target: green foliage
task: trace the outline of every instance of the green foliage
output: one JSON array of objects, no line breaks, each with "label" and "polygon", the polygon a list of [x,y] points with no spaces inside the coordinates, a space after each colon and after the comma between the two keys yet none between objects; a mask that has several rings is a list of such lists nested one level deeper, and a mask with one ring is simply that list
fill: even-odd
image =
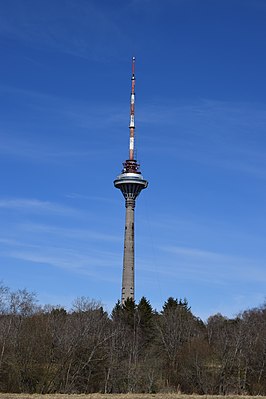
[{"label": "green foliage", "polygon": [[184,309],[184,311],[190,312],[190,308],[191,309],[189,306],[186,298],[182,299],[174,299],[173,297],[169,297],[167,301],[164,303],[162,313],[166,313],[176,309]]},{"label": "green foliage", "polygon": [[111,313],[111,319],[114,321],[120,318],[121,316],[122,310],[122,306],[120,300],[118,300],[113,309]]},{"label": "green foliage", "polygon": [[150,320],[152,318],[153,314],[153,310],[151,305],[149,301],[143,296],[140,300],[137,306],[138,313],[142,316],[142,318],[146,320]]}]

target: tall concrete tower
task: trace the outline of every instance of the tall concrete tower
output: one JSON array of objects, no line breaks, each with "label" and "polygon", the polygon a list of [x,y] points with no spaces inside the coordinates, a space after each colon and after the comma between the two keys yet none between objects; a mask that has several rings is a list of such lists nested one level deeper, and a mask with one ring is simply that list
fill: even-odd
[{"label": "tall concrete tower", "polygon": [[123,168],[122,173],[118,176],[114,182],[116,188],[120,189],[125,199],[126,215],[124,241],[123,274],[122,277],[122,291],[121,300],[122,304],[129,298],[134,299],[134,220],[134,212],[136,199],[140,192],[148,186],[148,182],[143,177],[140,171],[140,167],[135,158],[134,138],[135,134],[135,57],[132,57],[132,64],[131,90],[130,103],[130,119],[129,130],[130,134],[129,145],[129,158],[123,164]]}]

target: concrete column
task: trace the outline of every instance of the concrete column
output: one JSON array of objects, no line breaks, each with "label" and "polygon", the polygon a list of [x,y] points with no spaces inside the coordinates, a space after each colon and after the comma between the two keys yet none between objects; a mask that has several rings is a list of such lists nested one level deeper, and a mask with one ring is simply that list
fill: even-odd
[{"label": "concrete column", "polygon": [[122,288],[122,295],[121,299],[122,305],[128,297],[134,299],[134,216],[135,200],[131,198],[127,198],[125,203],[126,209],[125,236],[124,234],[124,252],[123,265]]}]

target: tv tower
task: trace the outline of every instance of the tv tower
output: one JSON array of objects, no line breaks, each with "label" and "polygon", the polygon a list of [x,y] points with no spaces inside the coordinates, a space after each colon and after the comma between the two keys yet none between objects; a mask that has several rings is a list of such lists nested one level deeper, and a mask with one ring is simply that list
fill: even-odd
[{"label": "tv tower", "polygon": [[120,189],[125,199],[126,214],[124,240],[123,274],[122,277],[122,291],[121,300],[122,304],[129,298],[134,299],[134,217],[135,201],[140,192],[148,186],[148,181],[143,178],[140,171],[140,166],[135,158],[134,138],[135,134],[135,57],[132,57],[132,64],[131,90],[130,101],[130,118],[129,131],[130,135],[129,144],[129,158],[123,164],[123,168],[122,173],[118,176],[114,182],[116,188]]}]

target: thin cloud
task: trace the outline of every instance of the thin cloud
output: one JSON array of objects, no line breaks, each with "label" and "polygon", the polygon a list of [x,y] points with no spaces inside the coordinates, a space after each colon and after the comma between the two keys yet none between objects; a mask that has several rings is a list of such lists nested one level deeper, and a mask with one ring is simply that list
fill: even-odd
[{"label": "thin cloud", "polygon": [[[140,122],[148,126],[155,124],[158,128],[164,130],[163,134],[157,134],[157,138],[151,137],[147,133],[151,129],[142,129],[146,131],[142,138],[146,152],[163,152],[182,159],[252,175],[259,178],[266,178],[266,172],[264,127],[266,123],[266,110],[259,104],[221,102],[212,100],[204,100],[191,104],[177,104],[173,102],[163,106],[158,103],[142,107],[139,116]],[[168,134],[164,131],[168,125]],[[165,100],[160,102],[165,104]]]},{"label": "thin cloud", "polygon": [[75,200],[81,200],[97,201],[112,203],[118,203],[119,201],[115,199],[106,197],[95,196],[91,196],[77,193],[68,193],[70,194],[66,194],[66,198],[72,199]]},{"label": "thin cloud", "polygon": [[237,256],[229,255],[217,252],[202,250],[197,248],[193,248],[176,246],[165,246],[160,248],[163,252],[171,254],[171,259],[168,270],[170,274],[174,263],[176,272],[181,273],[183,277],[199,279],[214,282],[219,284],[231,280],[254,281],[259,282],[266,281],[265,262],[254,259]]},{"label": "thin cloud", "polygon": [[[60,166],[65,166],[72,162],[79,163],[88,163],[88,160],[97,162],[102,159],[103,155],[108,153],[108,148],[90,148],[89,144],[80,144],[80,148],[70,150],[70,149],[60,147],[58,144],[54,145],[48,138],[46,144],[39,144],[30,139],[25,139],[21,145],[21,139],[7,137],[2,135],[1,140],[3,141],[0,145],[0,153],[2,158],[10,159],[14,159],[20,162],[25,162],[38,165],[47,164],[62,167]],[[53,149],[57,146],[57,150]]]},{"label": "thin cloud", "polygon": [[[1,93],[9,95],[12,99],[12,105],[20,110],[15,119],[7,119],[3,116],[1,120],[1,135],[0,152],[5,155],[28,159],[35,162],[65,163],[71,160],[80,161],[100,159],[106,154],[110,154],[110,144],[107,137],[104,144],[100,138],[99,132],[107,128],[111,129],[118,128],[122,112],[119,105],[98,104],[82,101],[77,101],[67,98],[29,90],[25,90],[7,86],[1,86]],[[67,138],[66,140],[59,139],[61,134]]]},{"label": "thin cloud", "polygon": [[[11,138],[10,136],[1,134],[0,153],[3,155],[14,157],[18,159],[25,159],[35,163],[49,163],[58,164],[62,163],[64,164],[74,160],[77,161],[89,159],[93,159],[102,157],[103,153],[109,151],[107,150],[98,148],[90,149],[89,148],[84,150],[84,144],[83,148],[69,149],[56,145],[57,150],[54,149],[54,143],[53,143],[47,139],[46,143],[36,143],[34,139],[26,138],[22,140],[16,137]],[[16,127],[13,131],[13,135],[15,130],[17,134]]]},{"label": "thin cloud", "polygon": [[[12,258],[33,263],[37,265],[50,266],[63,269],[72,273],[76,273],[110,281],[115,281],[113,273],[121,263],[121,259],[113,249],[114,243],[120,241],[118,237],[86,229],[76,229],[72,227],[62,227],[54,225],[50,225],[34,223],[21,223],[23,224],[13,225],[11,231],[6,232],[7,237],[0,237],[0,254],[2,258]],[[102,243],[110,242],[110,250],[103,248]],[[1,235],[4,236],[4,231]]]},{"label": "thin cloud", "polygon": [[114,41],[121,46],[125,45],[125,38],[121,31],[119,26],[115,21],[115,14],[111,15],[109,9],[105,12],[104,7],[98,7],[97,3],[82,1],[77,2],[70,0],[64,2],[64,11],[63,15],[61,11],[62,6],[56,2],[51,2],[39,1],[37,5],[35,1],[23,2],[15,2],[16,6],[14,8],[14,2],[6,3],[0,18],[0,35],[23,42],[33,47],[42,47],[58,51],[74,56],[96,60],[100,59],[105,60],[120,54],[118,49],[113,46]]},{"label": "thin cloud", "polygon": [[2,256],[4,257],[17,259],[34,263],[37,265],[48,265],[54,267],[63,269],[72,272],[96,278],[102,280],[115,282],[116,280],[112,273],[107,273],[106,270],[115,270],[119,264],[117,257],[113,253],[101,251],[94,255],[90,255],[65,248],[56,248],[39,246],[35,249],[27,250],[9,250],[2,251]]},{"label": "thin cloud", "polygon": [[43,201],[36,199],[14,198],[8,198],[6,199],[0,199],[0,209],[8,209],[18,211],[25,211],[33,213],[44,213],[65,214],[74,214],[79,212],[75,209],[59,204],[47,201]]},{"label": "thin cloud", "polygon": [[[139,134],[142,150],[147,154],[155,154],[163,152],[173,158],[225,169],[264,179],[266,178],[266,171],[264,129],[266,122],[266,112],[260,104],[236,103],[222,102],[211,100],[203,100],[189,104],[171,102],[165,105],[165,98],[152,105],[142,105],[138,115],[139,123]],[[72,143],[71,148],[65,143],[54,143],[54,137],[45,137],[45,142],[41,143],[34,141],[35,135],[31,133],[31,138],[20,139],[17,137],[22,125],[17,123],[1,130],[8,132],[1,138],[0,151],[5,154],[29,158],[38,162],[66,162],[70,159],[99,159],[110,151],[110,144],[107,139],[104,146],[99,139],[99,131],[106,129],[116,129],[122,126],[127,114],[123,105],[119,104],[93,104],[67,99],[36,92],[5,87],[4,90],[13,94],[17,100],[24,104],[28,104],[29,110],[33,111],[38,114],[36,129],[49,111],[53,130],[55,124],[59,130],[63,120],[68,122],[71,127],[69,131],[70,138],[75,132],[74,149]],[[82,135],[85,129],[94,135],[93,148],[91,146],[91,139]],[[147,132],[154,130],[146,127],[155,126],[158,130],[156,137],[151,138]],[[160,135],[160,129],[164,129],[164,133]]]},{"label": "thin cloud", "polygon": [[22,231],[35,234],[37,233],[41,234],[45,233],[51,235],[49,236],[65,237],[84,242],[85,241],[104,241],[111,242],[116,241],[120,242],[121,238],[116,236],[102,233],[94,230],[84,229],[78,229],[70,227],[69,228],[65,227],[61,227],[49,225],[29,223],[27,224],[19,225],[18,228]]}]

